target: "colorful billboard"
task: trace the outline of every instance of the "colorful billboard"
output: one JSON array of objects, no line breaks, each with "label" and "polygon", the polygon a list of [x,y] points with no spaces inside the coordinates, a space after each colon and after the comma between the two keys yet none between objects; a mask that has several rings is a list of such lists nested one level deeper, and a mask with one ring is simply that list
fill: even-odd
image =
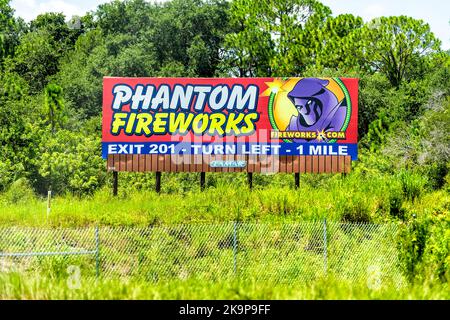
[{"label": "colorful billboard", "polygon": [[284,156],[313,155],[317,156],[350,155],[353,161],[357,159],[358,80],[350,78],[129,78],[105,77],[103,91],[102,151],[104,158],[112,154],[135,154],[248,155],[277,155]]}]

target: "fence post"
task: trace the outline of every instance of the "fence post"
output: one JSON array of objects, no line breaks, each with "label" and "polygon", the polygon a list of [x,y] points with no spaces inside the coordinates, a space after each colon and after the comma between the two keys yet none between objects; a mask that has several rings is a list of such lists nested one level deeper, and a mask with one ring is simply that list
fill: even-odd
[{"label": "fence post", "polygon": [[47,221],[49,217],[49,216],[51,212],[51,195],[52,191],[50,190],[48,190],[47,203]]},{"label": "fence post", "polygon": [[324,218],[323,223],[323,232],[324,250],[324,273],[326,277],[328,269],[327,254],[327,225],[326,218]]},{"label": "fence post", "polygon": [[233,267],[234,275],[236,275],[237,271],[237,233],[237,226],[238,222],[236,221],[234,221],[234,225],[233,240]]},{"label": "fence post", "polygon": [[99,232],[99,228],[97,225],[95,228],[95,236],[96,248],[95,252],[96,260],[96,277],[99,278],[100,274],[100,249]]}]

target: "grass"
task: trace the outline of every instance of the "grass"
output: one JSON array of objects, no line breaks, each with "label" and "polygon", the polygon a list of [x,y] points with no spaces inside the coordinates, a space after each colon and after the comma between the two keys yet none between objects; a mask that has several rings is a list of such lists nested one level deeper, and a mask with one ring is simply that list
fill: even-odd
[{"label": "grass", "polygon": [[439,206],[447,208],[450,201],[450,195],[444,191],[426,192],[420,189],[415,189],[415,199],[411,199],[402,191],[401,180],[391,176],[361,177],[355,174],[343,178],[339,175],[325,176],[302,175],[300,190],[294,189],[292,175],[260,176],[259,186],[255,181],[256,188],[250,193],[243,181],[246,176],[239,174],[230,174],[220,177],[211,173],[209,186],[203,193],[198,190],[196,177],[193,173],[185,179],[184,183],[191,185],[191,189],[173,190],[173,174],[166,177],[166,189],[159,195],[147,188],[139,190],[122,181],[118,197],[112,197],[110,188],[104,188],[89,196],[81,198],[72,195],[58,196],[52,200],[52,210],[48,220],[46,216],[46,199],[35,197],[22,201],[16,199],[12,201],[0,196],[0,226],[45,226],[82,226],[95,225],[126,226],[137,225],[142,226],[202,222],[219,222],[235,220],[273,222],[271,221],[306,221],[327,219],[335,221],[380,222],[388,222],[397,221],[398,211],[402,212],[401,218],[406,219],[413,213],[419,215]]},{"label": "grass", "polygon": [[[395,230],[385,225],[353,225],[328,222],[326,226],[326,246],[324,236],[324,223],[265,224],[243,223],[236,225],[230,223],[165,227],[99,228],[99,273],[106,278],[131,278],[146,281],[165,281],[173,279],[201,278],[206,281],[219,281],[225,278],[238,276],[242,279],[250,277],[278,282],[295,283],[313,280],[325,273],[342,278],[357,280],[370,278],[402,285],[404,281],[397,265],[397,253],[395,249]],[[77,252],[94,250],[97,246],[94,237],[94,228],[43,229],[15,228],[0,228],[0,250],[7,252]],[[39,257],[5,257],[0,260],[0,270],[7,272],[35,273],[38,269],[42,276],[57,277],[66,277],[68,268],[76,266],[84,276],[95,276],[96,255],[83,255]]]},{"label": "grass", "polygon": [[[0,227],[15,226],[58,227],[113,226],[166,226],[182,224],[219,223],[235,220],[273,224],[280,223],[322,220],[403,224],[411,219],[437,215],[446,217],[450,208],[450,195],[447,189],[429,190],[423,182],[407,175],[376,175],[366,176],[355,172],[346,176],[336,175],[302,175],[300,189],[295,189],[292,175],[254,175],[254,190],[248,191],[245,174],[207,174],[207,189],[200,193],[197,174],[164,174],[162,194],[153,193],[153,176],[149,174],[143,175],[121,174],[119,197],[112,197],[110,187],[106,187],[89,196],[59,195],[52,200],[52,212],[46,217],[46,199],[38,197],[27,191],[19,192],[9,191],[0,196]],[[83,282],[80,289],[69,289],[65,276],[51,277],[52,272],[43,272],[38,275],[7,273],[0,273],[0,299],[450,299],[449,283],[438,281],[401,286],[385,284],[379,288],[371,289],[364,280],[349,281],[318,277],[306,283],[284,285],[269,279],[258,280],[247,277],[236,279],[219,279],[211,282],[188,277],[186,281],[175,278],[154,283],[132,278],[128,280],[119,280],[113,276],[93,283]],[[53,270],[55,266],[51,264],[48,270]]]},{"label": "grass", "polygon": [[263,299],[450,299],[450,290],[448,284],[429,284],[399,288],[388,286],[372,288],[365,282],[352,283],[329,278],[320,278],[313,282],[303,283],[296,285],[286,285],[249,279],[240,281],[236,280],[229,280],[217,282],[207,282],[196,279],[182,280],[173,280],[154,284],[150,283],[134,281],[100,280],[95,282],[81,281],[78,286],[69,280],[54,280],[37,275],[32,277],[25,277],[18,274],[0,275],[0,299],[126,299]]}]

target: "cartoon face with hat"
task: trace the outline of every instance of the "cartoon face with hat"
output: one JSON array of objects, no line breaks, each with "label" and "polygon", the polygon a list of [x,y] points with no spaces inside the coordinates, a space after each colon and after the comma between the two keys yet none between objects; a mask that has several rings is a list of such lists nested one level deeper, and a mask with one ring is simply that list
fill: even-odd
[{"label": "cartoon face with hat", "polygon": [[[314,78],[303,78],[296,83],[292,90],[288,93],[288,97],[297,110],[298,114],[291,117],[289,124],[286,131],[313,131],[315,132],[340,131],[345,121],[346,113],[346,107],[341,105],[334,93],[327,88],[329,80]],[[294,142],[301,142],[306,141],[303,139],[294,139]]]}]

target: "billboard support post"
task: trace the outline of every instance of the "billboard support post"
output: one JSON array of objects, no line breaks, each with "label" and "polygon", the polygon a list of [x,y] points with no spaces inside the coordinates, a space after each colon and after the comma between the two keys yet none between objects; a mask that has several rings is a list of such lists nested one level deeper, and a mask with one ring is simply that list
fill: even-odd
[{"label": "billboard support post", "polygon": [[118,192],[118,171],[113,171],[113,196],[117,196]]},{"label": "billboard support post", "polygon": [[252,181],[253,183],[253,174],[252,172],[248,172],[247,175],[247,179],[249,187],[250,191],[251,190],[253,186]]},{"label": "billboard support post", "polygon": [[300,173],[296,173],[294,174],[295,178],[295,188],[298,189],[300,185]]},{"label": "billboard support post", "polygon": [[201,191],[203,191],[205,187],[206,174],[205,172],[201,172],[200,175],[200,185]]},{"label": "billboard support post", "polygon": [[155,191],[158,193],[160,193],[161,189],[161,172],[159,171],[157,171],[155,175]]}]

